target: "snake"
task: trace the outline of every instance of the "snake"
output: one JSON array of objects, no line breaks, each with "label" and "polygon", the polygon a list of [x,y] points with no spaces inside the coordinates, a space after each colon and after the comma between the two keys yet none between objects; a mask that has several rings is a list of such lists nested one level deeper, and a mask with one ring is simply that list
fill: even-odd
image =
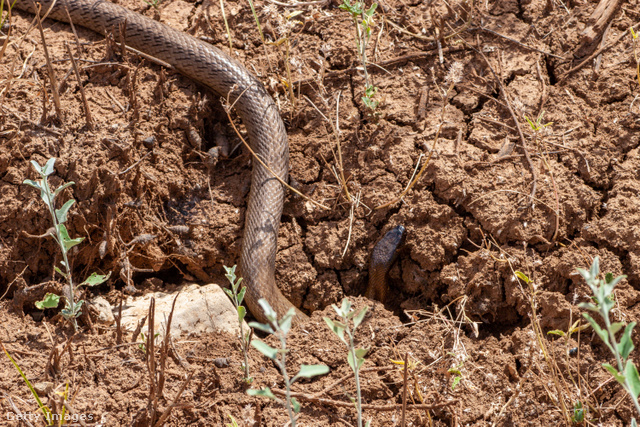
[{"label": "snake", "polygon": [[[71,22],[103,35],[124,25],[125,43],[131,47],[167,63],[192,80],[209,88],[232,104],[246,128],[251,148],[261,161],[253,161],[250,192],[248,197],[238,272],[246,289],[244,300],[249,310],[258,321],[268,323],[270,319],[259,301],[264,298],[280,318],[291,310],[295,311],[292,321],[293,325],[300,325],[309,318],[284,296],[276,284],[275,271],[278,232],[284,204],[285,190],[281,182],[287,182],[289,170],[289,147],[287,133],[278,109],[261,82],[238,61],[211,44],[106,0],[37,0],[41,7],[37,9],[33,0],[16,0],[15,8],[64,22]],[[370,279],[366,295],[384,298],[385,276],[393,257],[381,248],[382,255],[372,257]],[[388,233],[394,233],[395,238],[385,236],[377,246],[394,247],[399,243],[397,227]],[[387,242],[397,239],[395,246]]]}]

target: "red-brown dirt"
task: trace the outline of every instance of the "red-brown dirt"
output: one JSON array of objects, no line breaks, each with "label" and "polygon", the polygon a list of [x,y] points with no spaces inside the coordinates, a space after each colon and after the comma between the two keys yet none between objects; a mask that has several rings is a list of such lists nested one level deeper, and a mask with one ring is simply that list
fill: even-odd
[{"label": "red-brown dirt", "polygon": [[[324,210],[289,191],[279,238],[276,280],[287,297],[312,316],[309,323],[290,332],[288,364],[294,374],[301,363],[329,365],[329,375],[295,383],[294,392],[316,397],[345,403],[356,395],[344,347],[322,320],[344,296],[372,308],[355,335],[359,346],[368,348],[362,380],[365,419],[376,425],[401,425],[401,410],[381,411],[383,406],[403,403],[403,367],[398,362],[408,355],[407,395],[409,404],[433,405],[433,409],[407,409],[406,425],[569,425],[578,401],[585,405],[585,425],[627,426],[636,413],[628,396],[601,366],[615,359],[590,327],[563,338],[546,332],[568,328],[582,317],[578,304],[589,300],[590,290],[576,271],[599,255],[603,272],[629,275],[616,289],[613,320],[627,322],[640,320],[640,83],[636,59],[640,53],[628,29],[640,20],[640,1],[621,2],[592,42],[583,35],[593,24],[597,1],[383,1],[376,12],[367,68],[381,102],[373,114],[363,105],[364,79],[356,49],[353,20],[334,0],[284,7],[265,0],[254,3],[267,42],[289,35],[290,46],[262,42],[248,3],[224,1],[234,56],[256,73],[276,100],[286,124],[291,144],[291,185],[332,209]],[[33,306],[48,291],[62,291],[61,277],[52,275],[60,254],[51,238],[39,238],[51,225],[36,191],[21,182],[36,177],[28,161],[57,157],[52,183],[76,182],[64,195],[77,201],[67,223],[71,235],[86,238],[71,254],[75,277],[112,272],[111,280],[82,296],[103,295],[114,305],[122,298],[127,280],[142,292],[172,288],[186,281],[225,283],[222,266],[237,263],[252,159],[231,127],[217,95],[170,70],[121,48],[87,29],[76,27],[79,47],[69,25],[50,20],[42,22],[47,46],[60,86],[62,115],[55,114],[39,29],[29,27],[34,16],[17,11],[1,31],[0,70],[0,339],[33,383],[51,383],[58,394],[69,388],[69,407],[90,425],[145,425],[150,388],[144,349],[137,345],[116,347],[115,327],[89,327],[86,315],[77,334],[50,309],[43,314]],[[175,359],[168,360],[159,411],[175,403],[167,425],[226,425],[232,415],[240,425],[282,426],[290,420],[281,404],[246,395],[239,344],[233,336],[217,334],[175,340]],[[230,50],[219,1],[164,0],[155,8],[142,1],[120,0],[119,4]],[[385,305],[358,297],[366,285],[369,253],[382,234],[399,223],[408,230],[389,278],[393,291]],[[0,366],[0,425],[19,425],[7,415],[18,411],[38,413],[34,398],[4,354]],[[300,426],[356,425],[354,408],[301,398]],[[252,348],[253,387],[283,388],[282,378],[272,363]],[[95,129],[87,129],[82,98],[64,43],[77,58]],[[401,202],[375,209],[399,196],[429,155],[427,168]],[[233,150],[214,165],[208,150],[223,141]],[[337,140],[348,191],[359,203],[348,201],[338,179]],[[295,106],[287,89],[288,69],[294,82]],[[520,270],[533,280],[531,288],[515,277]],[[60,411],[59,394],[43,400]],[[181,396],[173,402],[190,373],[192,377]],[[451,67],[461,69],[459,78],[451,77]],[[543,126],[533,131],[526,118]]]}]

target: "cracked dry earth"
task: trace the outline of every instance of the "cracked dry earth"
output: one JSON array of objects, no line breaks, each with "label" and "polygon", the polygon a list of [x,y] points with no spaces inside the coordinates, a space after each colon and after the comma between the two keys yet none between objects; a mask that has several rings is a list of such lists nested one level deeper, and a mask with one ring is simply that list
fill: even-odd
[{"label": "cracked dry earth", "polygon": [[[277,282],[290,301],[312,315],[310,324],[290,332],[288,364],[294,373],[301,363],[329,365],[330,374],[294,384],[294,392],[327,400],[301,399],[300,426],[356,425],[355,411],[348,403],[356,391],[342,344],[321,321],[344,296],[372,308],[357,333],[358,345],[369,349],[362,376],[364,415],[374,425],[401,425],[401,410],[389,406],[402,403],[403,370],[395,361],[408,357],[406,425],[569,425],[578,401],[584,405],[584,425],[627,426],[634,414],[632,403],[601,365],[613,357],[590,328],[565,337],[549,334],[582,319],[578,304],[589,299],[590,291],[576,271],[600,256],[602,271],[629,275],[616,289],[614,321],[633,322],[640,318],[640,87],[630,27],[640,21],[639,1],[601,2],[613,7],[611,16],[598,22],[597,2],[544,0],[452,1],[386,0],[377,8],[367,66],[380,102],[373,116],[362,104],[364,84],[350,16],[331,0],[287,7],[266,0],[254,3],[267,42],[289,35],[290,44],[262,43],[248,3],[224,1],[234,55],[259,77],[276,100],[286,124],[291,144],[291,185],[332,208],[326,211],[288,192],[277,254]],[[60,259],[52,239],[38,238],[51,226],[36,192],[21,183],[34,175],[28,161],[58,158],[51,183],[76,182],[64,195],[77,201],[68,218],[69,234],[86,238],[72,255],[75,276],[84,278],[92,271],[113,272],[111,279],[82,298],[104,295],[113,305],[123,298],[126,284],[144,292],[173,289],[184,282],[225,284],[222,266],[237,263],[252,159],[233,130],[217,95],[151,60],[120,49],[118,32],[108,39],[81,28],[49,20],[42,25],[53,68],[60,81],[61,117],[54,111],[42,40],[29,15],[18,11],[2,29],[0,65],[0,339],[33,383],[50,383],[55,392],[42,400],[60,412],[60,393],[69,384],[69,406],[90,425],[148,425],[149,376],[142,347],[115,346],[114,327],[90,326],[85,315],[77,335],[51,309],[43,314],[33,306],[46,292],[62,290],[51,266]],[[247,395],[240,367],[243,360],[234,336],[215,334],[175,339],[175,359],[167,360],[164,391],[157,404],[161,412],[176,402],[166,425],[225,425],[232,415],[240,425],[284,426],[289,420],[284,409],[276,403]],[[156,9],[142,1],[120,0],[119,4],[230,50],[219,1],[163,0]],[[359,297],[365,288],[370,250],[383,233],[400,223],[408,230],[388,279],[393,290],[384,305]],[[20,425],[7,414],[37,412],[36,402],[5,355],[0,364],[0,425]],[[274,365],[252,348],[253,387],[284,387]],[[86,128],[83,101],[64,43],[76,57],[95,129]],[[399,196],[428,157],[428,165],[401,202],[375,209]],[[339,182],[338,141],[348,192],[358,203],[348,200]],[[218,144],[232,148],[215,162],[210,150]],[[532,288],[515,278],[519,270],[533,280]],[[286,81],[295,80],[292,102]],[[526,118],[541,125],[534,132]]]}]

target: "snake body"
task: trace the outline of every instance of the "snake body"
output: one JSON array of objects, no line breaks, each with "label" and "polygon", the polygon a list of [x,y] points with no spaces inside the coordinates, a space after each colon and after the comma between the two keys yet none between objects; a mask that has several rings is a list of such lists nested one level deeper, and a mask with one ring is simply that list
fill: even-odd
[{"label": "snake body", "polygon": [[[230,99],[247,130],[252,150],[286,183],[289,167],[289,148],[286,130],[274,101],[257,78],[252,75],[243,65],[212,45],[120,6],[104,0],[57,0],[47,16],[68,23],[66,8],[73,23],[87,28],[104,35],[110,31],[117,31],[119,25],[126,25],[126,44],[170,64],[187,77],[208,87],[218,94]],[[254,161],[251,182],[251,190],[247,204],[241,253],[239,264],[239,272],[246,287],[245,301],[252,314],[261,322],[268,321],[257,300],[265,298],[280,317],[294,306],[282,295],[275,281],[275,262],[278,232],[284,201],[284,187],[260,162]],[[17,0],[14,7],[32,13],[36,13],[33,0]],[[52,6],[53,0],[38,0],[42,6],[41,15],[45,14]],[[296,308],[297,314],[293,319],[294,324],[303,322],[307,317]]]},{"label": "snake body", "polygon": [[[240,63],[214,46],[175,29],[105,0],[57,0],[53,6],[54,0],[38,0],[42,6],[40,14],[68,23],[68,15],[72,22],[104,35],[125,24],[126,43],[136,49],[170,64],[180,72],[230,100],[246,127],[252,149],[283,181],[287,180],[289,168],[289,150],[287,134],[276,105],[259,80]],[[246,287],[245,302],[255,318],[262,322],[268,321],[258,300],[265,298],[280,318],[291,308],[295,308],[294,325],[305,321],[308,317],[292,305],[282,294],[275,282],[275,265],[278,232],[284,201],[284,187],[261,162],[253,161],[251,189],[247,205],[238,275],[243,278]],[[384,301],[386,294],[386,274],[393,261],[395,250],[402,237],[405,227],[399,226],[389,232],[375,247],[372,255],[369,284],[365,296]],[[17,0],[14,7],[36,14],[33,0]]]}]

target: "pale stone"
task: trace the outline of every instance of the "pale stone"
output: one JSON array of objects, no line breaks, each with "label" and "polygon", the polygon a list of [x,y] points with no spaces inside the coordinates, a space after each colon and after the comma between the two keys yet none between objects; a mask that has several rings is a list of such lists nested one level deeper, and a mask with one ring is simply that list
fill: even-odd
[{"label": "pale stone", "polygon": [[[221,287],[215,284],[201,286],[193,284],[183,286],[179,291],[170,293],[158,292],[150,293],[140,297],[130,297],[123,303],[121,324],[123,329],[131,332],[135,331],[139,321],[148,314],[151,297],[155,297],[155,318],[154,331],[163,336],[174,299],[179,292],[172,319],[170,334],[175,337],[183,334],[199,335],[205,333],[224,331],[239,336],[239,330],[237,312],[230,300]],[[141,332],[147,335],[148,326],[146,323]],[[118,307],[113,306],[112,311],[117,314]],[[245,322],[243,330],[247,331],[248,327]]]}]

